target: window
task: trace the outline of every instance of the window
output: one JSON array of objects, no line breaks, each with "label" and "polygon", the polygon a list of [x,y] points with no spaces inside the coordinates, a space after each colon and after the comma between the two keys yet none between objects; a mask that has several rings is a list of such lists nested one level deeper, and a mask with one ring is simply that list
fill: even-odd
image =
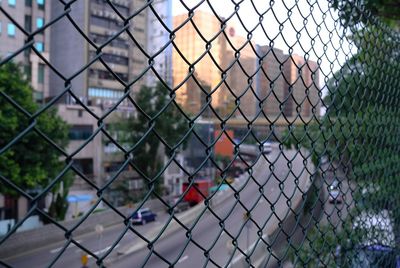
[{"label": "window", "polygon": [[30,63],[25,65],[24,66],[24,72],[26,75],[28,80],[32,79],[31,78],[31,65]]},{"label": "window", "polygon": [[38,17],[36,20],[36,25],[37,29],[39,29],[43,27],[44,25],[44,19],[42,17]]},{"label": "window", "polygon": [[25,49],[24,52],[24,56],[27,58],[29,58],[31,51],[31,50],[29,47]]},{"label": "window", "polygon": [[16,32],[15,25],[11,23],[8,23],[7,28],[7,30],[8,36],[13,37],[15,37]]},{"label": "window", "polygon": [[32,6],[32,0],[25,0],[25,6],[30,7]]},{"label": "window", "polygon": [[44,9],[45,4],[45,0],[37,0],[37,2],[39,9]]},{"label": "window", "polygon": [[44,83],[45,69],[45,65],[43,64],[39,64],[38,71],[38,82],[39,84],[43,84]]},{"label": "window", "polygon": [[0,36],[2,32],[2,24],[0,20]]},{"label": "window", "polygon": [[72,140],[85,140],[89,138],[93,133],[93,127],[90,125],[74,125],[70,127],[69,134],[69,138]]},{"label": "window", "polygon": [[88,91],[89,97],[98,98],[117,99],[121,98],[124,94],[124,92],[119,90],[108,89],[104,88],[89,88],[89,93]]},{"label": "window", "polygon": [[74,159],[74,167],[83,173],[83,174],[88,175],[94,174],[93,173],[93,159],[89,158],[85,158],[81,159]]},{"label": "window", "polygon": [[32,30],[32,17],[29,15],[25,15],[25,23],[24,21],[25,26],[24,24],[25,27],[24,27],[26,31],[31,32]]},{"label": "window", "polygon": [[43,52],[44,50],[44,46],[43,42],[36,42],[35,45],[36,49],[40,52]]},{"label": "window", "polygon": [[15,7],[16,5],[16,0],[8,0],[8,5],[11,6]]},{"label": "window", "polygon": [[43,100],[43,92],[35,91],[33,92],[33,96],[34,100],[38,103],[41,103]]}]

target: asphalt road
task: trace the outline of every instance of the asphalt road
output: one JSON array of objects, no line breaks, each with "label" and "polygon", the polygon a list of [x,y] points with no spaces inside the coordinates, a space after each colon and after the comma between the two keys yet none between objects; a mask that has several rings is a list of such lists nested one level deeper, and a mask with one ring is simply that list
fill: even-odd
[{"label": "asphalt road", "polygon": [[[225,267],[232,261],[236,261],[243,255],[238,248],[245,252],[255,241],[260,240],[258,233],[262,234],[271,232],[288,216],[289,206],[293,205],[287,199],[294,200],[302,194],[296,184],[296,177],[300,177],[304,168],[301,156],[292,151],[286,151],[284,156],[278,154],[277,149],[267,157],[273,163],[273,175],[271,175],[269,163],[263,159],[257,162],[254,168],[254,179],[250,179],[244,186],[242,190],[236,189],[239,193],[239,199],[235,199],[233,190],[228,190],[229,198],[217,206],[214,211],[215,215],[208,211],[191,226],[189,235],[183,228],[162,240],[154,242],[152,249],[144,249],[123,258],[119,262],[114,262],[109,266],[118,268],[129,267],[167,267],[171,266],[178,267]],[[251,217],[253,222],[245,224],[244,215],[247,210],[252,210]],[[231,244],[233,240],[237,241],[237,248]],[[264,193],[264,198],[260,193],[260,188]],[[287,158],[291,164],[289,170]],[[162,259],[156,255],[162,256]]]},{"label": "asphalt road", "polygon": [[[13,267],[32,268],[47,267],[60,253],[65,244],[65,242],[48,246],[47,247],[39,248],[26,254],[21,254],[8,259],[2,260]],[[125,225],[119,224],[105,229],[101,235],[95,233],[79,236],[75,238],[80,244],[94,252],[98,255],[104,254],[117,238],[120,233],[124,230]],[[62,254],[53,267],[81,267],[80,257],[81,259],[82,250],[73,244],[72,243]],[[141,233],[145,233],[159,225],[169,216],[165,213],[158,213],[157,221],[149,223],[143,226],[138,225],[134,227]],[[120,242],[117,248],[130,244],[134,235],[129,231]],[[94,263],[94,259],[89,256],[89,263]]]},{"label": "asphalt road", "polygon": [[[260,241],[260,235],[272,232],[288,215],[288,211],[293,204],[287,201],[299,199],[301,195],[300,188],[304,189],[305,183],[296,179],[302,177],[305,171],[302,157],[294,151],[286,151],[282,154],[277,148],[267,156],[270,163],[260,157],[253,170],[253,178],[244,178],[241,183],[235,184],[237,195],[230,189],[225,191],[223,195],[228,195],[223,204],[212,204],[213,214],[204,207],[204,213],[189,227],[190,232],[182,228],[164,238],[154,241],[152,249],[144,248],[116,260],[118,250],[137,244],[141,239],[131,232],[127,233],[118,245],[106,259],[110,263],[107,267],[167,267],[173,264],[177,267],[209,267],[226,266],[233,261],[238,260],[248,248],[257,241],[261,242],[257,246],[264,242]],[[32,252],[5,261],[13,267],[47,267],[59,254],[63,244],[60,244],[38,249]],[[91,233],[77,238],[80,243],[100,256],[105,253],[122,232],[125,226],[121,224],[105,230],[101,236]],[[77,246],[73,245],[66,249],[52,267],[81,267],[80,258],[82,252]],[[151,230],[161,230],[169,221],[169,215],[160,212],[157,222],[149,223],[144,226],[134,226],[141,235],[146,235]],[[251,222],[245,224],[244,215],[247,210],[251,210]],[[94,264],[94,258],[89,258],[89,266]],[[233,240],[238,247],[233,246]]]}]

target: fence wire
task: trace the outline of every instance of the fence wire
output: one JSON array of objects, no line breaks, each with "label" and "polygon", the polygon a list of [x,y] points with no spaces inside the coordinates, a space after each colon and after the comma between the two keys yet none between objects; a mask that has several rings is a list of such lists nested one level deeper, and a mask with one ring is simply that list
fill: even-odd
[{"label": "fence wire", "polygon": [[[399,167],[399,92],[399,33],[376,18],[362,1],[183,1],[124,1],[120,0],[26,1],[1,1],[0,20],[7,30],[0,32],[0,170],[1,212],[0,265],[11,267],[77,267],[88,265],[110,267],[398,267],[400,262]],[[35,216],[42,224],[42,240],[25,229]],[[57,249],[43,255],[39,248],[57,245]],[[88,193],[94,193],[92,200],[79,200]]]}]

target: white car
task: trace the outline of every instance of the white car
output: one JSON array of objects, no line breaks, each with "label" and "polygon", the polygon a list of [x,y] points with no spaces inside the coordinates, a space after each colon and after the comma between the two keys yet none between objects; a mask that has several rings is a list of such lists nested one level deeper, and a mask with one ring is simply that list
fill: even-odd
[{"label": "white car", "polygon": [[330,187],[329,190],[329,203],[341,203],[342,201],[342,197],[341,193],[339,189],[335,187]]},{"label": "white car", "polygon": [[264,153],[268,154],[272,152],[272,144],[269,142],[265,142],[262,147],[263,153]]}]

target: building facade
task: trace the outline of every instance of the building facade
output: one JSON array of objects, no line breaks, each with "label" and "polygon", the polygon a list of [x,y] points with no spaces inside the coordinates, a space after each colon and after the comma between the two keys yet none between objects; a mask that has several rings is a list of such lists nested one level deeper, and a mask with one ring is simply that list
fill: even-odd
[{"label": "building facade", "polygon": [[284,89],[285,93],[284,93],[286,100],[284,104],[284,114],[289,117],[294,117],[299,115],[304,119],[311,119],[312,116],[318,115],[321,105],[320,99],[322,94],[320,89],[319,72],[319,67],[317,63],[310,60],[306,60],[301,56],[294,54],[285,60],[284,67],[284,74],[285,78]]},{"label": "building facade", "polygon": [[148,11],[147,33],[147,51],[150,56],[154,57],[154,61],[153,65],[154,71],[152,69],[148,74],[148,86],[154,86],[161,79],[170,86],[172,86],[172,44],[169,44],[170,40],[170,35],[168,30],[172,30],[172,0],[156,0],[152,2],[152,8],[156,11],[157,17],[152,11]]},{"label": "building facade", "polygon": [[238,107],[233,117],[246,118],[250,120],[256,115],[256,107],[258,103],[256,92],[256,55],[253,50],[254,43],[241,36],[236,33],[236,29],[232,26],[227,28],[225,31],[228,37],[228,38],[221,34],[220,42],[222,43],[222,68],[226,74],[225,80],[221,86],[222,93],[220,98],[219,109],[222,115],[228,115],[232,113],[237,105]]},{"label": "building facade", "polygon": [[[76,1],[71,7],[70,16],[83,33],[91,42],[87,41],[78,31],[70,21],[65,17],[51,27],[52,36],[51,41],[51,62],[64,77],[52,73],[50,77],[52,91],[50,95],[55,96],[69,90],[84,104],[95,108],[98,115],[112,107],[122,98],[126,90],[130,90],[132,97],[146,82],[146,78],[141,78],[127,88],[128,84],[142,76],[143,71],[148,67],[148,60],[144,52],[147,47],[147,15],[148,9],[139,12],[142,7],[147,4],[145,0],[112,0],[113,7],[107,3],[101,0],[89,0],[87,1]],[[117,152],[111,152],[109,147],[104,145],[100,137],[100,144],[101,152],[97,152],[94,147],[86,153],[92,157],[77,160],[86,172],[95,176],[101,176],[104,181],[109,177],[107,173],[120,163],[120,157],[114,156]],[[83,124],[82,119],[74,115],[81,105],[76,105],[76,109],[71,108],[78,101],[65,92],[63,101],[67,106],[60,113],[77,131],[92,127],[94,131],[97,127],[97,121],[89,124]],[[133,105],[128,100],[124,100],[118,107],[115,113],[108,117],[105,123],[110,123],[119,115],[133,112]],[[58,16],[64,11],[64,5],[55,0],[51,5],[53,18]],[[136,14],[125,29],[123,18],[129,18],[132,14]],[[113,6],[120,13],[121,17],[114,11]],[[78,69],[83,71],[77,73]]]},{"label": "building facade", "polygon": [[257,51],[259,56],[258,61],[257,84],[257,94],[262,102],[260,106],[257,107],[258,111],[262,109],[263,113],[272,119],[277,116],[281,115],[282,112],[280,107],[285,105],[285,100],[287,93],[285,96],[285,84],[283,71],[282,73],[285,57],[282,50],[265,46],[257,46]]},{"label": "building facade", "polygon": [[[147,65],[147,59],[140,49],[145,49],[147,45],[146,27],[147,11],[139,12],[131,21],[127,28],[135,40],[125,31],[121,31],[124,27],[124,20],[107,4],[100,0],[92,0],[88,1],[77,1],[72,5],[70,15],[78,26],[93,43],[87,42],[72,24],[65,18],[51,27],[52,32],[51,45],[52,64],[65,75],[64,79],[54,74],[51,77],[51,83],[54,95],[58,95],[65,90],[65,78],[74,77],[71,81],[71,90],[85,103],[90,102],[95,105],[110,106],[122,97],[126,89],[125,85],[140,76]],[[123,17],[128,17],[142,6],[146,2],[142,0],[119,0],[112,3]],[[53,17],[59,16],[65,6],[55,1],[52,6]],[[145,81],[140,80],[129,87],[132,93],[136,92]],[[88,67],[80,73],[74,73],[87,65]],[[101,54],[96,52],[101,46]]]},{"label": "building facade", "polygon": [[[187,14],[178,15],[173,17],[173,29],[181,27],[175,34],[174,44],[179,48],[179,53],[175,48],[172,54],[173,76],[173,84],[174,88],[178,88],[176,92],[176,99],[186,113],[197,114],[205,104],[206,97],[209,92],[217,88],[221,81],[221,73],[218,67],[221,63],[222,54],[220,37],[214,38],[220,30],[220,22],[213,14],[199,10],[195,14],[192,19],[196,29],[191,22],[185,22],[188,18]],[[218,108],[220,103],[221,92],[218,88],[212,95],[212,104],[214,108]],[[207,43],[211,40],[209,50],[213,57],[212,59],[209,54],[205,53]]]},{"label": "building facade", "polygon": [[[36,51],[28,47],[13,58],[13,61],[22,65],[24,71],[34,90],[33,94],[34,98],[37,102],[42,103],[49,95],[49,68],[37,54],[49,61],[50,41],[50,30],[40,31],[50,19],[50,5],[51,1],[39,0],[5,0],[0,2],[1,7],[16,21],[18,25],[28,33],[37,32],[33,37],[33,42],[32,46]],[[27,39],[27,35],[22,32],[19,28],[2,13],[0,13],[0,58],[6,58],[17,51],[15,50],[23,47]]]}]

